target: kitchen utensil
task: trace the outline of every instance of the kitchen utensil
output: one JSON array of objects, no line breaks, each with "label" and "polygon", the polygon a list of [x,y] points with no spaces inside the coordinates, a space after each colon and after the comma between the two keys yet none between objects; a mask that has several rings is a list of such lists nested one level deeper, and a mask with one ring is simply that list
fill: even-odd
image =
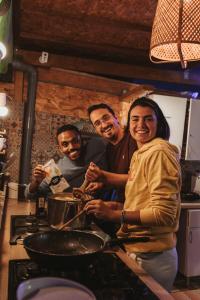
[{"label": "kitchen utensil", "polygon": [[92,292],[86,287],[81,284],[71,280],[61,278],[53,277],[42,277],[40,278],[35,278],[24,281],[18,286],[17,291],[17,300],[26,300],[37,299],[44,300],[42,299],[55,300],[59,299],[66,300],[95,300],[96,298]]},{"label": "kitchen utensil", "polygon": [[78,188],[73,188],[73,195],[74,197],[82,200],[83,201],[87,201],[88,199],[87,195],[88,196],[91,196],[86,194],[85,195],[85,190],[89,183],[89,182],[85,177],[83,184]]},{"label": "kitchen utensil", "polygon": [[84,209],[82,210],[71,219],[58,228],[58,230],[61,230],[70,225],[78,218],[84,213],[85,213],[85,210]]},{"label": "kitchen utensil", "polygon": [[84,193],[85,191],[85,190],[89,183],[89,181],[85,178],[83,183],[80,187],[80,188]]},{"label": "kitchen utensil", "polygon": [[91,263],[91,259],[107,248],[105,247],[116,245],[122,245],[122,243],[132,243],[145,242],[149,241],[149,237],[135,237],[115,239],[111,239],[107,235],[105,239],[96,232],[89,231],[71,230],[67,231],[53,231],[36,233],[32,235],[25,237],[24,242],[24,247],[29,257],[41,265],[52,266],[59,268],[64,266],[69,268],[74,266],[75,264],[81,266],[85,266]]},{"label": "kitchen utensil", "polygon": [[[49,225],[53,228],[58,229],[63,225],[70,220],[80,212],[83,208],[83,203],[81,199],[74,198],[74,196],[70,193],[57,193],[59,194],[54,194],[48,197],[47,213],[48,221]],[[73,228],[77,228],[81,229],[86,227],[86,217],[83,213],[73,224]]]}]

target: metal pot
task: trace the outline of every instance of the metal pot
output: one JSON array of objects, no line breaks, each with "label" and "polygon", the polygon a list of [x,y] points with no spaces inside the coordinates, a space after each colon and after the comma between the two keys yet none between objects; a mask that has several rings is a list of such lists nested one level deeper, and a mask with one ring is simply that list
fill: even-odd
[{"label": "metal pot", "polygon": [[[47,212],[49,225],[53,228],[59,229],[63,224],[70,220],[78,213],[83,209],[84,205],[83,201],[80,200],[73,197],[72,193],[58,193],[48,197],[48,201]],[[86,227],[86,216],[87,215],[83,214],[77,220],[73,222],[72,228],[81,229],[87,228]]]}]

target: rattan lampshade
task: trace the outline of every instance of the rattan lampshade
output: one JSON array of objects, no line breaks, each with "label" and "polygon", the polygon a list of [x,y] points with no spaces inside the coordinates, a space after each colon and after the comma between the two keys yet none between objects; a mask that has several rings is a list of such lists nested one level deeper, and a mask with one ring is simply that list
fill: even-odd
[{"label": "rattan lampshade", "polygon": [[200,60],[200,0],[158,0],[158,2],[155,16],[152,31],[150,50],[150,57],[151,61],[157,63],[172,62],[176,62],[180,61],[183,68],[185,68],[187,64],[187,61],[191,61]]}]

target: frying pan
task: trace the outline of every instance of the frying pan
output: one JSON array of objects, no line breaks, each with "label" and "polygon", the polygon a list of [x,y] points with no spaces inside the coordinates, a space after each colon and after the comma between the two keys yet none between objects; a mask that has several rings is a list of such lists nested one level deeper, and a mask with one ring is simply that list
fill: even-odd
[{"label": "frying pan", "polygon": [[72,230],[66,231],[53,231],[36,233],[32,235],[25,237],[23,243],[26,251],[30,258],[40,264],[48,266],[59,267],[72,267],[77,264],[81,267],[83,265],[90,263],[92,258],[102,252],[106,247],[116,245],[122,245],[122,243],[128,243],[145,242],[150,239],[147,237],[130,238],[110,239],[106,240],[95,232],[90,231]]}]

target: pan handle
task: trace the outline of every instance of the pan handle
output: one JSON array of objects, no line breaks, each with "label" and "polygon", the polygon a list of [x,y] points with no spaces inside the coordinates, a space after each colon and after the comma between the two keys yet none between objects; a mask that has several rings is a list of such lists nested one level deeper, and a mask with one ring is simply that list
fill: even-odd
[{"label": "pan handle", "polygon": [[126,237],[124,238],[119,238],[111,239],[106,242],[106,245],[111,246],[120,245],[124,243],[131,243],[146,242],[150,241],[150,238],[148,237]]}]

